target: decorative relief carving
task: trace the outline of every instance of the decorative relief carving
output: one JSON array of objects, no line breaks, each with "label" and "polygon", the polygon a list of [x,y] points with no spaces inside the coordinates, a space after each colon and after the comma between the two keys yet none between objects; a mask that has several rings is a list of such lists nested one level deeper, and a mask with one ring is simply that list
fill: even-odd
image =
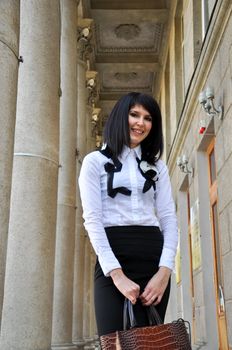
[{"label": "decorative relief carving", "polygon": [[134,39],[140,34],[141,30],[139,26],[135,24],[121,24],[117,26],[114,31],[116,35],[118,38],[122,38],[128,41],[132,39]]},{"label": "decorative relief carving", "polygon": [[97,90],[97,86],[95,84],[93,87],[89,87],[87,84],[87,92],[88,90],[87,97],[87,104],[92,107],[94,107],[98,98],[98,94],[99,95]]},{"label": "decorative relief carving", "polygon": [[86,79],[87,97],[87,104],[92,107],[96,107],[95,106],[99,98],[99,86],[98,73],[95,71],[87,71],[86,74]]},{"label": "decorative relief carving", "polygon": [[97,133],[96,138],[96,148],[99,149],[101,148],[102,144],[102,135],[98,135]]},{"label": "decorative relief carving", "polygon": [[77,35],[78,51],[78,55],[79,59],[85,61],[88,59],[89,59],[90,55],[93,51],[91,43],[92,33],[91,29],[87,27],[82,27],[78,26],[77,29]]},{"label": "decorative relief carving", "polygon": [[125,82],[131,81],[136,79],[138,75],[136,72],[122,73],[117,72],[117,73],[114,74],[115,77],[118,81]]},{"label": "decorative relief carving", "polygon": [[149,94],[151,92],[152,88],[150,85],[148,86],[137,86],[125,87],[113,88],[103,87],[101,92],[103,93],[107,92],[108,93],[120,92],[125,93],[133,91],[135,91],[147,93]]},{"label": "decorative relief carving", "polygon": [[97,137],[97,135],[100,135],[102,131],[102,126],[101,109],[99,108],[93,108],[91,121],[92,125],[92,129],[91,131],[92,137],[98,138]]},{"label": "decorative relief carving", "polygon": [[[162,36],[164,28],[164,23],[152,23],[147,27],[142,30],[140,27],[138,27],[141,31],[139,36],[141,44],[139,45],[136,41],[136,36],[132,39],[132,34],[128,34],[131,38],[130,40],[135,39],[135,44],[130,46],[129,47],[129,39],[127,46],[121,46],[121,37],[117,36],[118,40],[115,39],[115,46],[111,45],[114,41],[111,38],[111,43],[109,37],[106,41],[104,38],[105,36],[104,32],[105,28],[103,24],[97,24],[95,27],[96,32],[96,36],[97,52],[100,54],[104,54],[125,53],[152,53],[157,54],[159,53]],[[148,31],[149,29],[151,39],[147,40]],[[112,31],[116,31],[115,30],[112,25]],[[109,28],[106,29],[109,31]],[[115,27],[117,28],[121,26]],[[110,45],[107,44],[110,43]]]},{"label": "decorative relief carving", "polygon": [[131,72],[105,72],[101,76],[101,92],[117,92],[122,91],[120,92],[125,92],[133,90],[133,91],[150,92],[152,89],[153,83],[156,77],[156,72]]}]

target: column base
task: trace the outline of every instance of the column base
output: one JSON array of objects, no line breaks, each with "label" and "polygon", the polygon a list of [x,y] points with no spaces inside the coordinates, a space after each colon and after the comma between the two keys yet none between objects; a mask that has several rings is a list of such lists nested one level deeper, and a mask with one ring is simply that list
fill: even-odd
[{"label": "column base", "polygon": [[52,345],[51,350],[77,350],[80,349],[76,346],[78,345],[70,344],[71,345],[68,344],[66,345]]},{"label": "column base", "polygon": [[[86,338],[84,339],[79,341],[75,341],[74,344],[78,350],[100,350],[99,340],[98,342],[97,339],[91,338]],[[53,350],[60,350],[60,348],[57,348]]]},{"label": "column base", "polygon": [[95,340],[97,339],[91,338],[87,338],[89,339],[85,339],[85,343],[84,350],[96,350],[100,349],[99,343]]},{"label": "column base", "polygon": [[85,344],[86,344],[84,340],[80,340],[78,341],[74,341],[73,343],[76,347],[76,349],[80,350],[84,350],[84,348]]},{"label": "column base", "polygon": [[95,345],[96,344],[89,344],[84,346],[84,350],[96,350],[100,349],[100,347]]}]

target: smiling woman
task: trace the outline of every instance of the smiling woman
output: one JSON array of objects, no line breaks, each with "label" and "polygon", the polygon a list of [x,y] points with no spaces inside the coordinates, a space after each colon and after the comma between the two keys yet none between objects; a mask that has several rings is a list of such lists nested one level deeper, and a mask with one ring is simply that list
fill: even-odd
[{"label": "smiling woman", "polygon": [[139,93],[133,92],[122,97],[115,105],[106,123],[104,131],[104,147],[99,151],[95,151],[87,155],[83,162],[79,180],[81,198],[83,209],[84,224],[97,256],[95,271],[95,308],[98,331],[100,336],[123,329],[123,308],[125,296],[135,305],[134,309],[138,326],[144,326],[149,324],[145,306],[155,304],[162,320],[164,319],[170,291],[170,277],[174,264],[177,242],[177,223],[167,166],[160,160],[163,150],[162,122],[160,110],[157,103],[151,96]]}]

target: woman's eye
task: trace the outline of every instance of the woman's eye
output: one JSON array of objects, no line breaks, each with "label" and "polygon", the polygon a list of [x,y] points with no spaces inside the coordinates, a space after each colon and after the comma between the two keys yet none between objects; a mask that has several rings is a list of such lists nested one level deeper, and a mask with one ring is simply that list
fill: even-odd
[{"label": "woman's eye", "polygon": [[[129,115],[132,117],[136,118],[140,118],[140,115],[134,112],[129,112]],[[152,122],[152,117],[150,116],[144,116],[144,120],[151,122]]]},{"label": "woman's eye", "polygon": [[139,116],[135,113],[133,112],[132,112],[130,112],[130,116],[135,117]]}]

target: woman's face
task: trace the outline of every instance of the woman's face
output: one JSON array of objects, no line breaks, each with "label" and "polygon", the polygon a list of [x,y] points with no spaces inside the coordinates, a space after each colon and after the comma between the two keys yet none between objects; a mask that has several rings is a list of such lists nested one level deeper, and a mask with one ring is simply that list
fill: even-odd
[{"label": "woman's face", "polygon": [[129,124],[130,142],[130,147],[133,148],[139,145],[148,135],[152,127],[152,118],[149,112],[141,105],[137,104],[130,108],[128,119]]}]

